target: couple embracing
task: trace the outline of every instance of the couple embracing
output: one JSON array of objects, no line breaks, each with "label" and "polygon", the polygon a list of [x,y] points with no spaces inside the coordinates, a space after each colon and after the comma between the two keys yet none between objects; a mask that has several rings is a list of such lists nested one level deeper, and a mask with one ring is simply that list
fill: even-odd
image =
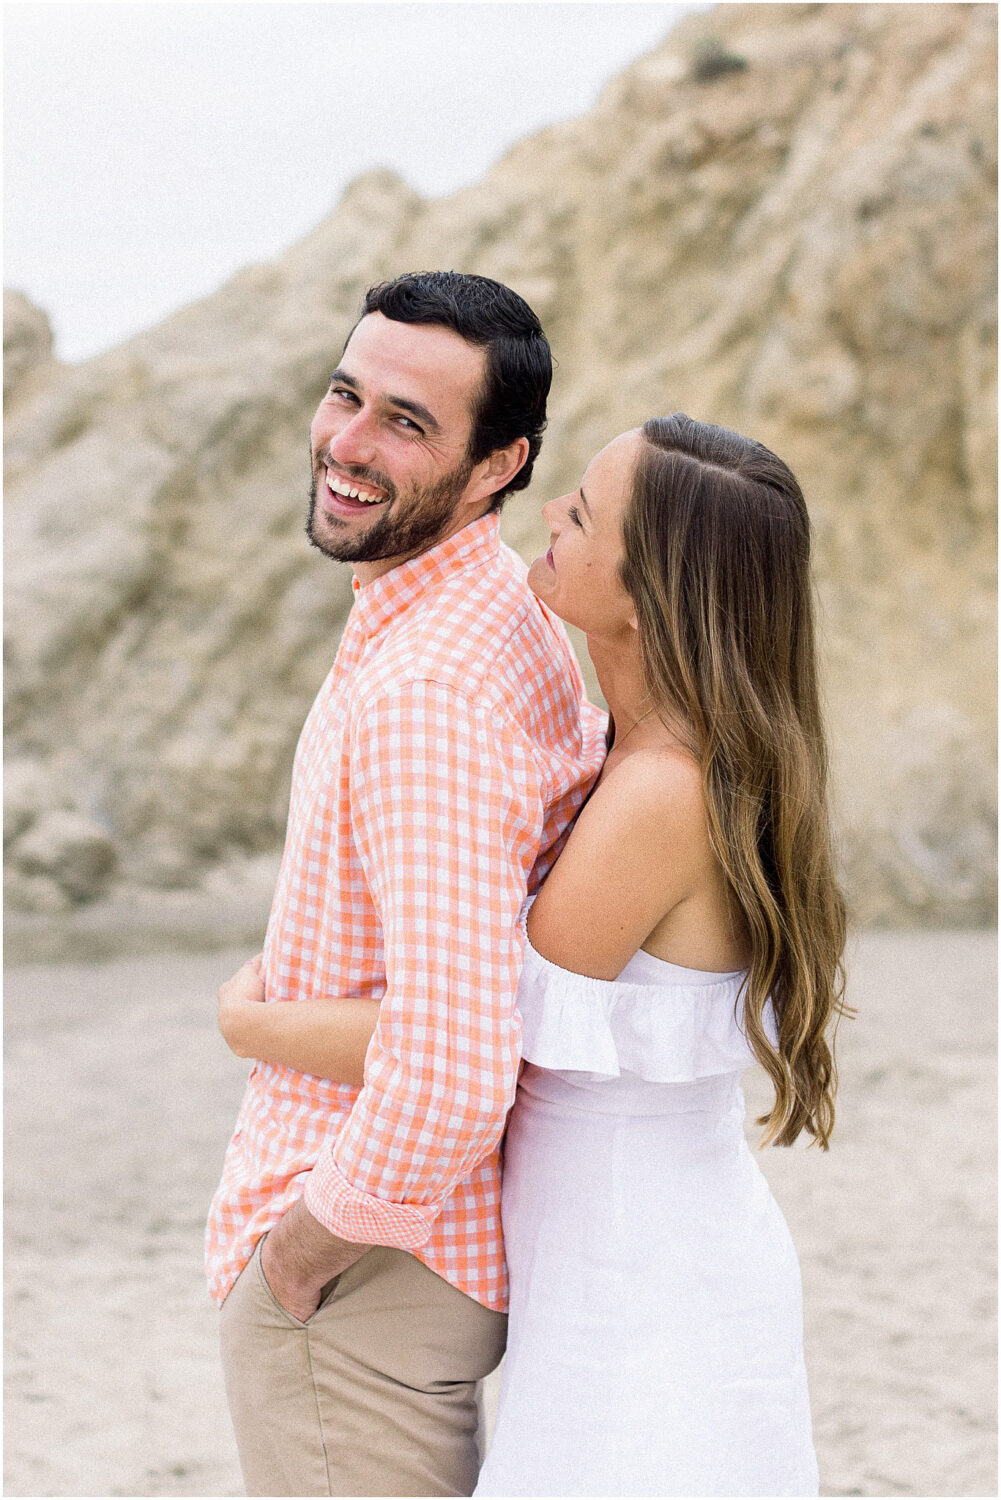
[{"label": "couple embracing", "polygon": [[[247,1492],[259,1495],[804,1495],[818,1492],[802,1345],[799,1272],[788,1230],[744,1139],[740,1072],[757,1061],[775,1086],[764,1139],[788,1145],[805,1131],[826,1148],[833,1124],[834,1069],[828,1034],[838,1008],[844,910],[832,871],[809,581],[809,520],[793,473],[761,444],[678,413],[619,436],[592,459],[577,490],[543,506],[551,546],[527,571],[498,535],[502,499],[528,484],[544,426],[553,361],[539,321],[521,297],[487,278],[434,271],[372,287],[312,423],[311,543],[354,568],[355,604],[296,751],[285,849],[263,953],[220,989],[220,1024],[229,1046],[254,1063],[207,1227],[209,1281],[221,1311],[223,1365]],[[478,1387],[507,1346],[495,1439],[481,1469]],[[583,630],[610,714],[590,706],[561,619]]]}]

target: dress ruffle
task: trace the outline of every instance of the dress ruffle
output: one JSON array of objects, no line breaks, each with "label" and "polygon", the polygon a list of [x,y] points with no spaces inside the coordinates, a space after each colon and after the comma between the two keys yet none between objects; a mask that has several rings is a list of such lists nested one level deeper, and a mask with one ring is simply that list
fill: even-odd
[{"label": "dress ruffle", "polygon": [[[568,971],[542,957],[525,937],[525,961],[517,998],[522,1020],[524,1060],[546,1069],[585,1072],[611,1078],[628,1073],[650,1082],[679,1083],[741,1071],[754,1064],[755,1058],[742,1029],[744,971],[714,979],[709,976],[687,979],[696,973],[664,962],[665,982],[603,981]],[[774,1042],[774,1021],[770,1004],[766,1011],[766,1029]],[[643,954],[653,965],[663,962]]]}]

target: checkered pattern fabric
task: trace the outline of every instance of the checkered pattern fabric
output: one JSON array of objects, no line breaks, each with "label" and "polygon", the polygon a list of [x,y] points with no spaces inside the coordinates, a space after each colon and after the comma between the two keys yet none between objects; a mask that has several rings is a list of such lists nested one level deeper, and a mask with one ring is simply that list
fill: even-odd
[{"label": "checkered pattern fabric", "polygon": [[500,540],[497,516],[483,518],[359,590],[333,666],[304,726],[296,756],[285,850],[265,944],[266,993],[269,1003],[356,995],[382,1000],[361,1090],[259,1061],[251,1074],[206,1231],[211,1294],[221,1303],[261,1237],[302,1193],[312,1214],[344,1240],[401,1247],[486,1306],[504,1311],[507,1294],[500,1221],[499,1143],[519,1072],[520,1028],[514,1001],[522,953],[518,911],[549,869],[604,757],[605,717],[589,705],[565,632],[526,587],[524,564]]}]

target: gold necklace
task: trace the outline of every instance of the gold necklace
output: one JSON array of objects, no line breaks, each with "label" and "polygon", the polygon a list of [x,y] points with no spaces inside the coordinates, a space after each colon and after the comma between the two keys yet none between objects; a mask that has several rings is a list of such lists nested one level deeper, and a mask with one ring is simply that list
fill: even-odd
[{"label": "gold necklace", "polygon": [[613,741],[612,748],[622,745],[637,726],[647,717],[648,717],[657,710],[653,707],[635,721],[621,738],[616,737]]}]

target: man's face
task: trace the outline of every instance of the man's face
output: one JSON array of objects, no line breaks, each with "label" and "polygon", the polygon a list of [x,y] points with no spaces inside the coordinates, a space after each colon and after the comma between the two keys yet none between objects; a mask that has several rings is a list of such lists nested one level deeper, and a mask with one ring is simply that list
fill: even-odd
[{"label": "man's face", "polygon": [[460,508],[474,469],[467,456],[475,404],[485,373],[486,352],[441,326],[399,323],[374,312],[364,317],[353,332],[311,425],[312,480],[307,533],[312,543],[329,557],[358,564],[355,570],[363,584],[436,544],[476,516]]}]

